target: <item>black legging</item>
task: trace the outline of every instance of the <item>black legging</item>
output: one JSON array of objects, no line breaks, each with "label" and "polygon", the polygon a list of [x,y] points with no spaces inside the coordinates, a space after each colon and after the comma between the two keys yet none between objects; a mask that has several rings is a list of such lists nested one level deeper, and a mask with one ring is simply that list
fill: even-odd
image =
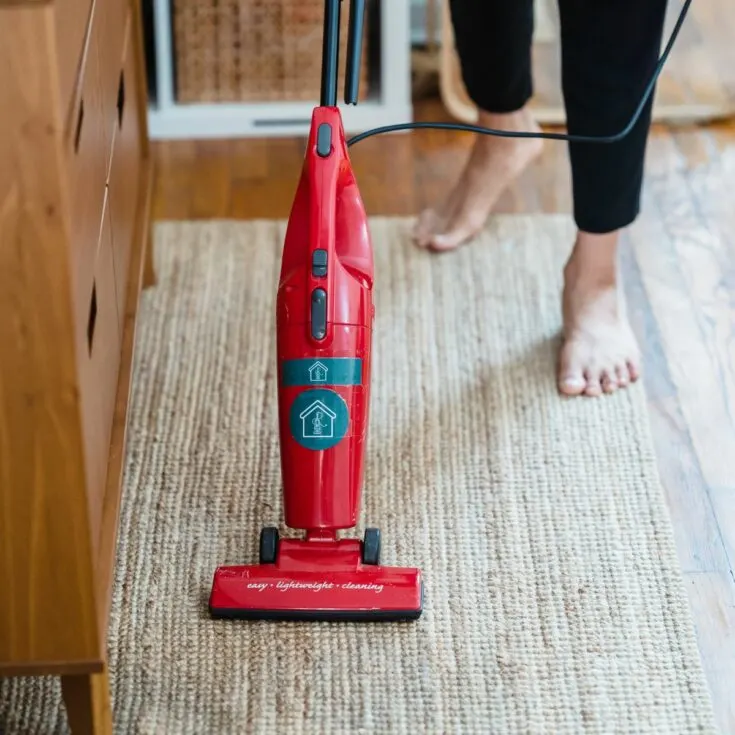
[{"label": "black legging", "polygon": [[[659,57],[666,10],[666,0],[558,0],[561,24],[562,86],[569,134],[608,135],[617,133],[627,124],[639,103]],[[490,112],[511,112],[522,108],[532,95],[531,45],[534,25],[533,0],[449,0],[457,50],[467,91],[473,101],[480,109]],[[629,225],[638,216],[647,137],[651,119],[651,98],[638,123],[627,137],[615,144],[569,143],[575,221],[580,230],[596,233],[609,232]]]}]

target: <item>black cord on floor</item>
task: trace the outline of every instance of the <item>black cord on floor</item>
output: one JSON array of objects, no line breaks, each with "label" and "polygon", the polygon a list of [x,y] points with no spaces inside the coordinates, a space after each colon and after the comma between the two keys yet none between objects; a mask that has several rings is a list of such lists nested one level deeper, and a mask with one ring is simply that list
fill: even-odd
[{"label": "black cord on floor", "polygon": [[507,131],[460,123],[440,122],[416,122],[402,123],[373,128],[358,134],[347,140],[347,145],[351,146],[367,138],[379,134],[414,129],[442,129],[469,132],[511,138],[528,138],[547,139],[586,143],[615,143],[626,137],[636,125],[653,91],[678,36],[691,4],[692,0],[686,0],[668,42],[656,66],[642,99],[628,124],[617,134],[606,136],[595,136],[542,132]]}]

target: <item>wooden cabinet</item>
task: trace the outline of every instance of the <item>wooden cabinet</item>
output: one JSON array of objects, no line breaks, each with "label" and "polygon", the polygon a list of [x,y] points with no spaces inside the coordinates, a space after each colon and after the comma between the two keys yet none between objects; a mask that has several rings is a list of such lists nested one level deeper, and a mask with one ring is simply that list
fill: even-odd
[{"label": "wooden cabinet", "polygon": [[138,300],[142,288],[155,282],[148,233],[152,171],[146,117],[147,97],[139,0],[52,0],[48,3],[18,0],[0,4],[0,345],[0,676],[59,674],[72,732],[111,732],[106,640],[124,459],[126,421]]}]

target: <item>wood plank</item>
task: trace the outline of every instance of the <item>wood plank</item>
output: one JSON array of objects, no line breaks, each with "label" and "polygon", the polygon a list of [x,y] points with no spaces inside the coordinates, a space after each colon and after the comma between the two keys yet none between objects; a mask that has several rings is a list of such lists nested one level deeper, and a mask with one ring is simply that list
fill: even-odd
[{"label": "wood plank", "polygon": [[267,178],[278,178],[296,181],[301,171],[305,153],[306,139],[301,137],[283,138],[266,139],[260,143],[266,147],[268,159],[267,172]]},{"label": "wood plank", "polygon": [[402,135],[387,135],[382,138],[378,136],[361,142],[350,150],[350,157],[367,212],[380,212],[389,215],[397,215],[414,209],[414,193],[415,187],[414,160],[412,149]]},{"label": "wood plank", "polygon": [[706,165],[711,161],[715,150],[713,141],[707,131],[695,126],[690,126],[671,131],[671,143],[675,149],[670,155],[676,158],[684,169],[690,169]]},{"label": "wood plank", "polygon": [[686,575],[686,586],[694,619],[697,638],[704,668],[713,698],[717,722],[723,733],[735,733],[735,699],[732,695],[735,671],[735,585],[729,574],[724,572],[707,573]]},{"label": "wood plank", "polygon": [[225,215],[239,219],[250,219],[263,218],[274,219],[287,217],[292,203],[297,179],[286,179],[279,177],[269,177],[254,186],[252,182],[244,182],[240,181],[232,182],[228,208]]},{"label": "wood plank", "polygon": [[[681,162],[681,155],[677,151],[662,171],[649,177],[645,207],[655,216],[643,217],[632,232],[636,255],[652,307],[663,336],[667,359],[706,482],[711,485],[728,485],[735,473],[735,422],[732,415],[735,402],[735,337],[732,326],[735,313],[735,292],[725,286],[722,279],[728,271],[729,253],[723,239],[702,212],[703,203]],[[664,143],[673,148],[673,140]]]},{"label": "wood plank", "polygon": [[710,491],[713,509],[718,519],[729,564],[729,569],[733,581],[735,581],[735,480],[732,486],[725,488],[711,488]]},{"label": "wood plank", "polygon": [[226,154],[226,149],[217,141],[196,141],[197,157],[197,175],[189,181],[191,188],[190,219],[208,218],[210,212],[224,213],[228,210],[230,193],[230,158]]},{"label": "wood plank", "polygon": [[184,219],[190,216],[192,196],[193,182],[197,173],[195,164],[197,160],[195,141],[153,141],[152,148],[155,156],[157,173],[156,194],[153,200],[152,218],[157,220]]},{"label": "wood plank", "polygon": [[726,571],[730,568],[718,518],[713,508],[682,410],[677,390],[670,373],[662,333],[656,321],[630,238],[626,238],[622,244],[620,257],[631,324],[642,350],[644,366],[643,376],[648,402],[651,431],[657,457],[659,473],[671,516],[680,563],[684,572]]},{"label": "wood plank", "polygon": [[[722,401],[717,407],[719,414],[710,414],[708,405],[697,408],[702,421],[720,416],[716,429],[702,436],[700,454],[707,457],[703,463],[710,486],[731,486],[735,477],[735,457],[731,454],[716,455],[719,448],[735,446],[735,273],[733,269],[733,257],[735,253],[735,210],[725,193],[735,189],[735,168],[732,163],[735,152],[735,144],[720,150],[710,134],[702,134],[702,147],[710,153],[709,159],[701,163],[687,166],[685,173],[686,194],[705,234],[701,248],[688,250],[688,261],[681,263],[691,291],[696,295],[701,306],[700,325],[711,359],[717,390],[710,386],[712,401]],[[725,442],[720,446],[710,444],[713,432]]]},{"label": "wood plank", "polygon": [[[713,697],[718,723],[723,732],[735,732],[735,711],[730,694],[735,683],[735,585],[729,495],[715,487],[735,475],[735,424],[731,417],[735,364],[732,360],[732,302],[726,285],[735,253],[727,241],[729,219],[728,193],[733,185],[720,161],[722,152],[706,131],[690,130],[676,133],[660,132],[651,143],[643,214],[630,233],[655,323],[638,330],[645,339],[646,368],[655,370],[645,383],[650,397],[652,425],[662,479],[665,484],[680,556],[685,572],[701,654]],[[663,359],[650,359],[650,343],[659,336],[657,348]],[[728,147],[734,139],[730,131]]]},{"label": "wood plank", "polygon": [[735,666],[723,664],[720,668],[706,669],[705,673],[711,697],[713,702],[716,726],[722,735],[733,735],[735,731],[735,697],[733,697],[733,688],[735,684]]},{"label": "wood plank", "polygon": [[230,162],[231,179],[233,182],[240,181],[250,182],[263,180],[267,177],[269,169],[269,162],[268,147],[264,145],[253,145],[252,139],[236,139],[228,142],[228,155]]}]

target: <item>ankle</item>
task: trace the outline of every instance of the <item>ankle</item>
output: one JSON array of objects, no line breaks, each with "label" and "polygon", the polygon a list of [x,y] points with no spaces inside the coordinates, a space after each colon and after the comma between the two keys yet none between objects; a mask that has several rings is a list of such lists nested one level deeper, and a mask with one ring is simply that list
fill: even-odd
[{"label": "ankle", "polygon": [[507,113],[496,113],[480,110],[478,114],[478,126],[501,130],[516,131],[533,130],[535,126],[531,115],[525,106],[519,110]]},{"label": "ankle", "polygon": [[598,288],[615,287],[617,282],[617,249],[619,238],[619,232],[598,234],[579,231],[571,256],[565,265],[564,276],[566,283],[575,283],[581,281],[592,283]]}]

